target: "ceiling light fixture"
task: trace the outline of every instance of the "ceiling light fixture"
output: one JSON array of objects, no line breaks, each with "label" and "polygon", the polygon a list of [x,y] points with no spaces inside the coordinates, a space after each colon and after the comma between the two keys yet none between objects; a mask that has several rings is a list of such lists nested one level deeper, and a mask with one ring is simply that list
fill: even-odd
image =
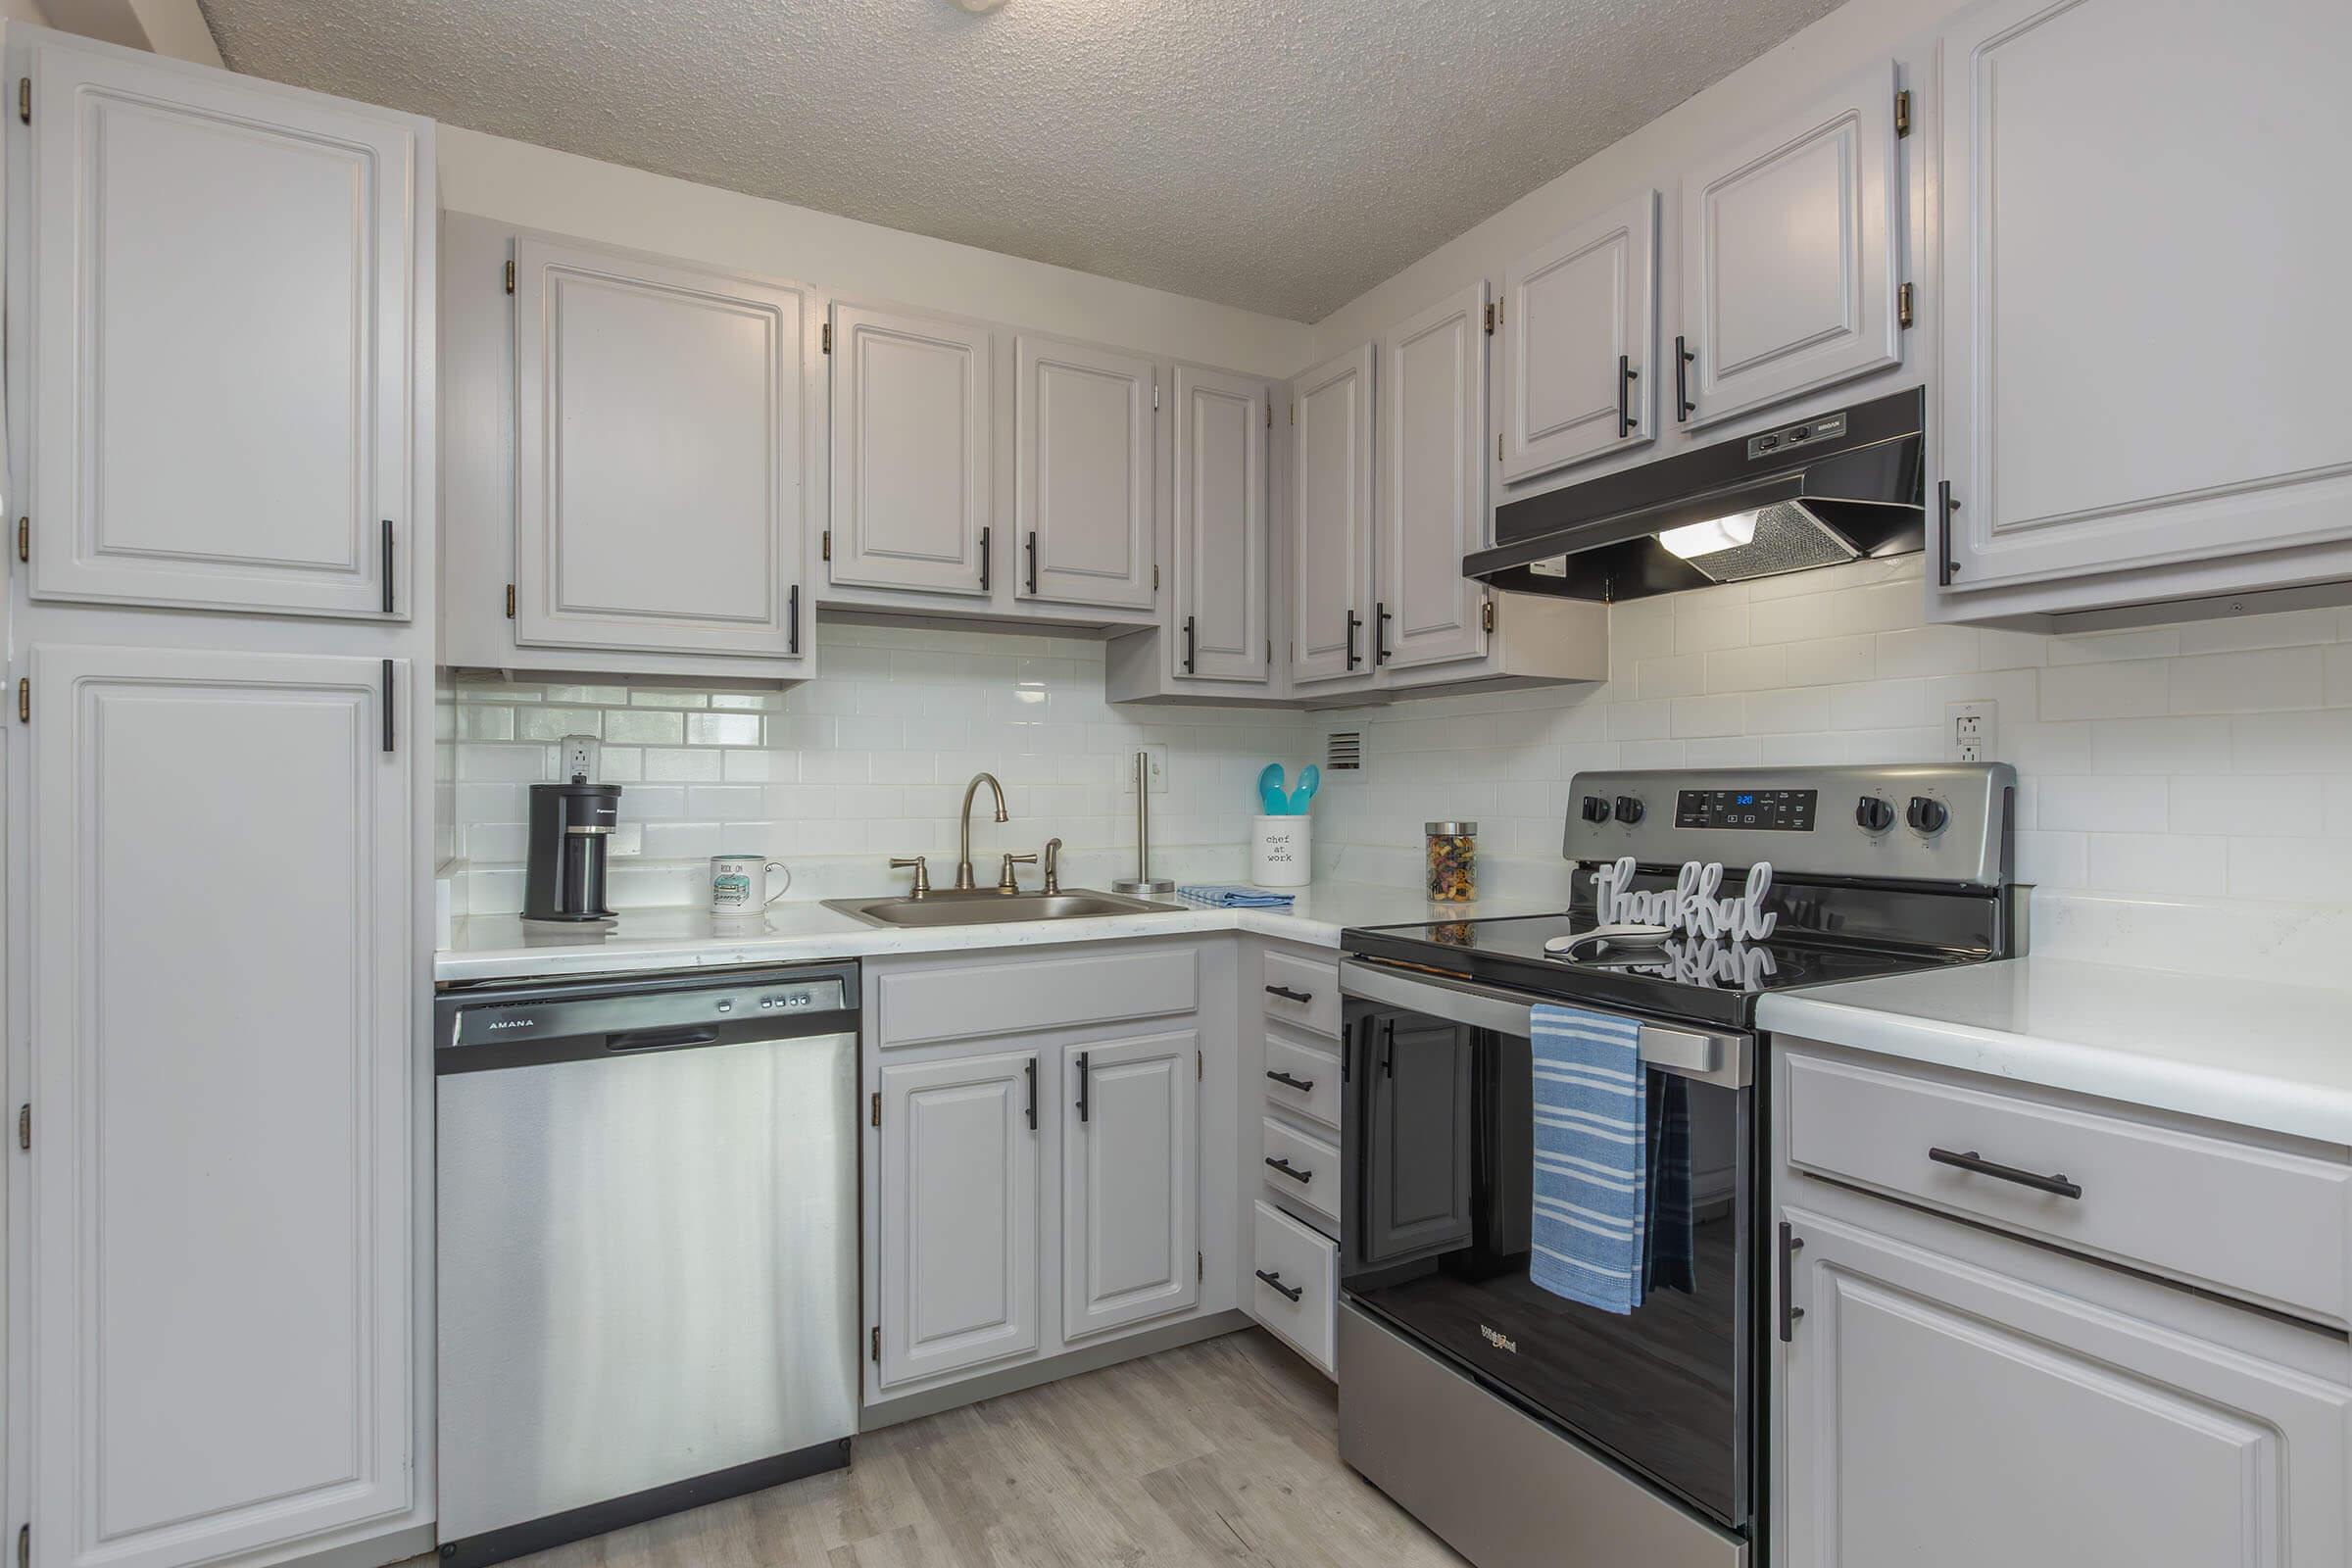
[{"label": "ceiling light fixture", "polygon": [[1677,558],[1689,560],[1753,544],[1759,513],[1751,511],[1663,531],[1658,535],[1659,543]]}]

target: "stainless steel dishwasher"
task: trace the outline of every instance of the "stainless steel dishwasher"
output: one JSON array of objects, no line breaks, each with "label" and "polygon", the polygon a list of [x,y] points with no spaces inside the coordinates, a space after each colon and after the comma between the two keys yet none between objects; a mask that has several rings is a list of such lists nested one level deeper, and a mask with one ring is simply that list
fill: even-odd
[{"label": "stainless steel dishwasher", "polygon": [[469,1568],[847,1464],[858,1414],[857,965],[853,963],[473,989],[446,992],[436,1004],[439,1536],[442,1562]]}]

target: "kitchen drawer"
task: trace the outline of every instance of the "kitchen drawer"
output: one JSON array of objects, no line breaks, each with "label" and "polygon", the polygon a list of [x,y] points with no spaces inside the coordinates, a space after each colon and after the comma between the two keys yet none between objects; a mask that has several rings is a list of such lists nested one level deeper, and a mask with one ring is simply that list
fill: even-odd
[{"label": "kitchen drawer", "polygon": [[1340,1093],[1341,1063],[1338,1054],[1299,1043],[1271,1032],[1265,1038],[1265,1105],[1268,1110],[1321,1124],[1337,1132],[1340,1125],[1341,1105]]},{"label": "kitchen drawer", "polygon": [[1269,950],[1263,961],[1264,1016],[1336,1040],[1340,1034],[1342,1012],[1337,962],[1301,957]]},{"label": "kitchen drawer", "polygon": [[[2208,1290],[2340,1326],[2347,1320],[2347,1269],[2352,1266],[2352,1168],[2301,1155],[2235,1143],[2175,1128],[1796,1052],[1786,1054],[1787,1158],[1789,1165],[1935,1206],[2023,1236],[2183,1280]],[[1931,1158],[1930,1150],[1971,1155],[2025,1174],[2063,1178],[2081,1192],[2073,1198]]]},{"label": "kitchen drawer", "polygon": [[1118,953],[1093,947],[1084,957],[1027,958],[883,973],[878,979],[872,1024],[881,1048],[926,1045],[996,1035],[1191,1013],[1199,1008],[1200,979],[1197,950],[1189,948]]},{"label": "kitchen drawer", "polygon": [[[1268,1189],[1337,1223],[1342,1155],[1338,1147],[1270,1117],[1261,1120],[1264,1177]],[[1288,1162],[1288,1172],[1272,1164],[1276,1161]]]},{"label": "kitchen drawer", "polygon": [[[1330,1240],[1261,1200],[1255,1203],[1251,1316],[1330,1376],[1334,1374],[1334,1348],[1337,1288],[1337,1249]],[[1298,1292],[1295,1300],[1286,1293]]]}]

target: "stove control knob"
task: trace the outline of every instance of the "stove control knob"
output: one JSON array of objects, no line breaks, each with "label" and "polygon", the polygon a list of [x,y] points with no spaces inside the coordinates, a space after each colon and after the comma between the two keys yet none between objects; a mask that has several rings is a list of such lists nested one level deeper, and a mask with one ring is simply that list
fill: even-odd
[{"label": "stove control knob", "polygon": [[1581,805],[1581,814],[1584,820],[1593,823],[1607,822],[1610,818],[1611,812],[1609,804],[1604,798],[1587,796],[1583,798]]},{"label": "stove control knob", "polygon": [[1643,813],[1643,805],[1639,799],[1628,796],[1620,796],[1615,800],[1615,815],[1617,820],[1629,825],[1635,824],[1642,820]]},{"label": "stove control knob", "polygon": [[1948,821],[1948,808],[1940,802],[1925,796],[1911,798],[1907,808],[1906,819],[1909,826],[1920,834],[1931,836],[1942,830]]},{"label": "stove control knob", "polygon": [[1889,801],[1875,795],[1867,795],[1860,798],[1855,812],[1855,820],[1859,826],[1873,833],[1885,832],[1894,822],[1894,808]]}]

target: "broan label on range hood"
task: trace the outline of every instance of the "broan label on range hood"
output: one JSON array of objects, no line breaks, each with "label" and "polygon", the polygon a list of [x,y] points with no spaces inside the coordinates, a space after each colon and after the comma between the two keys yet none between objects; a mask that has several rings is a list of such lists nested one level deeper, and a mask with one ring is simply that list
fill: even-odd
[{"label": "broan label on range hood", "polygon": [[1914,388],[1751,435],[1715,443],[1502,506],[1495,511],[1495,547],[1465,558],[1464,573],[1499,589],[1601,601],[1631,599],[1924,549],[1924,391]]}]

